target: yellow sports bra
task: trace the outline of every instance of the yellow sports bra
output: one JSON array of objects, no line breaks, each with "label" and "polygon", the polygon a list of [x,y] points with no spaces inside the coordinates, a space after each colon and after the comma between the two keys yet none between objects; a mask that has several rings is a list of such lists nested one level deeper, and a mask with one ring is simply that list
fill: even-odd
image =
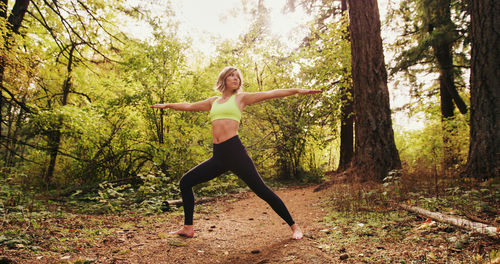
[{"label": "yellow sports bra", "polygon": [[234,120],[238,122],[240,122],[242,113],[236,103],[235,96],[236,98],[236,94],[233,94],[227,101],[223,103],[218,103],[219,98],[215,100],[212,104],[212,106],[209,114],[211,121],[217,120],[220,119],[229,119]]}]

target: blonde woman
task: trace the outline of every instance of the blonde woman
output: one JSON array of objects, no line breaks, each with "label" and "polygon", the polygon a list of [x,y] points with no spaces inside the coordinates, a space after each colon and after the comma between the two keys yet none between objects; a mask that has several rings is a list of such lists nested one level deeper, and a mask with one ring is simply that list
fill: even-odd
[{"label": "blonde woman", "polygon": [[245,182],[256,195],[267,202],[276,213],[291,227],[293,239],[301,239],[303,234],[299,226],[294,221],[284,203],[263,181],[240,139],[237,134],[243,110],[247,106],[269,99],[278,98],[299,94],[309,94],[320,93],[322,90],[296,89],[279,89],[262,92],[241,92],[242,76],[239,70],[234,67],[226,67],[221,72],[218,78],[216,89],[221,93],[221,97],[211,97],[202,101],[191,103],[178,103],[156,104],[152,108],[172,109],[182,111],[208,111],[212,124],[213,150],[213,156],[187,172],[180,180],[180,187],[184,208],[184,225],[180,230],[170,233],[192,238],[194,234],[193,222],[194,198],[192,187],[201,183],[206,182],[228,171],[232,172]]}]

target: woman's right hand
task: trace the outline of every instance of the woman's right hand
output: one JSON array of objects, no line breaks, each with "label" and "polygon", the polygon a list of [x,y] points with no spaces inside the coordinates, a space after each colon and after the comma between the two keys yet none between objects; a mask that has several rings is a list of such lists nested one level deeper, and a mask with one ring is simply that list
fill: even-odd
[{"label": "woman's right hand", "polygon": [[322,90],[306,89],[298,89],[298,93],[301,94],[312,94],[321,93],[322,91]]},{"label": "woman's right hand", "polygon": [[152,105],[151,108],[156,108],[163,109],[167,108],[167,104],[154,104],[156,105]]}]

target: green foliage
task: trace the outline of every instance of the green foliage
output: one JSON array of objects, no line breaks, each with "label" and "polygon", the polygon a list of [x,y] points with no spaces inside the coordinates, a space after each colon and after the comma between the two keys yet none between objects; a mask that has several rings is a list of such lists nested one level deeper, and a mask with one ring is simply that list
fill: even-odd
[{"label": "green foliage", "polygon": [[[25,22],[25,35],[13,47],[24,47],[21,53],[25,75],[17,76],[23,90],[16,91],[15,95],[26,101],[33,112],[26,113],[15,104],[7,112],[15,130],[11,135],[13,154],[5,149],[7,171],[26,186],[42,187],[57,190],[67,193],[76,190],[76,186],[87,188],[106,182],[140,178],[152,171],[159,171],[176,183],[183,173],[208,157],[211,151],[210,125],[205,113],[182,112],[150,109],[150,105],[158,103],[199,101],[217,94],[212,89],[217,75],[224,66],[235,65],[244,72],[244,90],[252,92],[281,88],[309,87],[330,90],[328,78],[335,79],[342,75],[340,67],[348,62],[345,42],[340,43],[340,22],[329,25],[328,30],[319,32],[318,42],[298,52],[292,52],[269,33],[269,11],[264,6],[247,3],[245,8],[255,20],[248,32],[235,41],[218,42],[217,53],[210,59],[199,57],[200,64],[189,68],[186,54],[190,45],[188,40],[180,38],[173,12],[168,8],[159,17],[144,9],[144,15],[131,18],[146,22],[152,30],[150,37],[144,40],[131,39],[119,34],[112,24],[121,25],[117,19],[122,11],[129,15],[129,11],[122,2],[110,9],[108,3],[91,1],[85,7],[71,1],[58,5],[68,11],[61,15],[52,3],[34,2],[32,14]],[[306,182],[319,181],[323,176],[320,167],[324,167],[325,149],[331,146],[333,131],[323,126],[335,120],[330,108],[338,108],[338,97],[335,91],[322,96],[298,98],[294,97],[265,103],[256,107],[249,107],[240,134],[248,140],[249,150],[264,178],[273,179],[278,175],[283,179]],[[101,204],[111,211],[120,209],[121,193],[125,194],[130,187],[102,186],[101,199],[115,201]],[[224,177],[200,188],[201,193],[218,193],[243,185],[234,179]],[[5,82],[15,88],[14,64],[8,66]],[[51,159],[56,161],[53,176],[48,178],[47,169]],[[334,61],[340,56],[344,62]],[[30,171],[29,177],[21,176]],[[329,136],[325,142],[325,131]],[[320,72],[313,70],[326,68]]]},{"label": "green foliage", "polygon": [[[385,244],[390,242],[401,243],[406,237],[406,233],[411,229],[404,224],[412,219],[412,215],[402,212],[379,210],[375,210],[355,212],[349,212],[337,211],[333,205],[330,211],[323,221],[327,229],[326,236],[319,239],[320,247],[321,248],[330,252],[337,252],[342,251],[350,245],[355,245],[361,243],[368,245],[373,243],[377,244],[381,243]],[[360,257],[370,262],[369,255]]]},{"label": "green foliage", "polygon": [[496,214],[500,208],[499,207],[500,195],[497,189],[500,187],[499,183],[492,180],[481,183],[476,183],[469,179],[468,179],[466,183],[454,182],[446,185],[453,187],[444,187],[442,191],[437,195],[426,194],[425,192],[415,193],[411,193],[413,197],[408,197],[420,206],[432,210],[461,215],[466,217],[479,215],[484,218],[490,218]]},{"label": "green foliage", "polygon": [[137,185],[113,183],[105,181],[99,184],[98,188],[94,192],[85,193],[81,190],[76,190],[70,197],[72,206],[78,211],[84,213],[95,213],[99,214],[106,213],[117,213],[121,212],[134,211],[148,213],[162,213],[164,204],[167,200],[179,197],[178,184],[171,179],[160,172],[154,173],[137,175],[140,179],[141,183]]},{"label": "green foliage", "polygon": [[229,174],[222,175],[206,183],[198,185],[194,190],[197,195],[201,197],[206,196],[221,196],[226,194],[230,192],[238,192],[248,190],[248,188],[245,183],[236,176],[237,175],[227,173]]},{"label": "green foliage", "polygon": [[0,179],[0,201],[2,206],[1,211],[1,213],[5,213],[7,207],[15,207],[24,204],[27,197],[23,195],[23,191],[14,183],[12,181],[12,177],[7,179]]},{"label": "green foliage", "polygon": [[[395,82],[396,89],[401,86],[410,89],[409,94],[412,98],[411,102],[402,108],[409,110],[411,115],[416,115],[430,104],[434,104],[438,99],[439,89],[439,80],[438,76],[440,69],[436,53],[440,52],[434,49],[438,46],[449,46],[452,50],[453,68],[452,72],[454,76],[455,86],[460,93],[466,92],[470,52],[469,33],[469,20],[466,6],[468,1],[454,0],[435,1],[423,0],[413,1],[405,0],[400,2],[398,7],[388,12],[387,29],[395,33],[399,36],[395,41],[389,44],[389,49],[394,52],[396,58],[389,61],[388,69],[390,69],[391,77]],[[451,10],[448,15],[445,10]]]},{"label": "green foliage", "polygon": [[[403,166],[411,173],[418,171],[421,173],[432,174],[439,173],[444,175],[443,161],[445,148],[452,149],[455,154],[455,166],[450,173],[464,166],[467,159],[469,134],[469,130],[467,117],[459,115],[447,120],[443,123],[438,115],[432,110],[426,115],[427,123],[422,129],[411,130],[395,129],[395,140]],[[448,141],[443,143],[443,133],[447,134]],[[431,109],[439,110],[430,107],[427,111]]]},{"label": "green foliage", "polygon": [[22,189],[19,183],[15,181],[14,177],[4,179],[0,178],[0,215],[2,215],[2,220],[0,223],[0,246],[4,246],[10,249],[16,249],[20,247],[28,247],[35,251],[37,247],[32,244],[33,237],[29,233],[29,229],[40,229],[39,224],[40,220],[49,214],[44,204],[34,196],[33,190],[28,190]]},{"label": "green foliage", "polygon": [[[312,37],[309,38],[307,44],[302,47],[301,52],[297,55],[296,62],[300,65],[301,73],[301,77],[306,86],[315,89],[322,89],[323,93],[319,103],[315,106],[314,113],[319,115],[314,116],[315,119],[320,118],[320,124],[317,129],[313,132],[308,142],[314,142],[318,145],[314,149],[315,154],[316,153],[329,149],[325,154],[321,155],[323,163],[328,161],[328,167],[322,167],[323,170],[333,170],[337,167],[338,157],[339,138],[341,106],[347,103],[344,100],[352,100],[352,94],[348,93],[348,88],[352,86],[351,67],[351,55],[350,42],[348,39],[348,17],[346,13],[338,17],[332,17],[333,21],[326,24],[322,23],[312,24],[310,29]],[[336,149],[333,153],[330,149]],[[330,155],[327,159],[324,157]]]},{"label": "green foliage", "polygon": [[[47,185],[47,170],[55,134],[60,134],[55,170],[49,188],[57,194],[74,192],[80,187],[84,190],[108,182],[100,188],[100,206],[106,211],[119,211],[130,205],[128,199],[158,207],[161,188],[166,198],[177,195],[175,188],[148,178],[152,171],[168,180],[174,186],[185,172],[211,155],[210,125],[206,113],[150,109],[151,104],[171,102],[195,102],[217,94],[212,88],[218,73],[224,66],[233,65],[243,70],[244,90],[252,92],[284,88],[306,88],[323,89],[322,95],[298,96],[264,102],[247,108],[239,131],[262,176],[270,181],[317,182],[326,177],[322,172],[336,168],[340,108],[342,100],[344,88],[350,86],[350,44],[347,38],[347,16],[315,19],[309,26],[310,35],[301,47],[292,50],[271,35],[269,30],[270,12],[262,5],[247,2],[243,7],[254,20],[248,32],[235,41],[218,41],[216,52],[209,58],[201,56],[195,59],[199,64],[188,61],[191,42],[180,37],[172,9],[168,9],[158,17],[153,17],[151,11],[132,15],[122,2],[114,4],[103,1],[87,2],[91,18],[83,7],[72,0],[59,5],[69,13],[58,16],[53,3],[35,2],[24,24],[22,36],[13,36],[10,47],[1,44],[2,57],[7,61],[4,84],[15,96],[2,105],[2,133],[9,141],[2,141],[2,174],[27,188],[41,189]],[[432,111],[430,125],[419,132],[401,132],[398,136],[398,146],[407,166],[415,169],[422,164],[429,171],[439,169],[444,145],[440,133],[436,102],[417,101],[415,108],[419,112]],[[152,30],[149,39],[139,40],[115,33],[122,24],[119,20],[121,11],[136,17],[129,18],[147,22]],[[453,147],[458,150],[458,167],[465,161],[468,130],[463,117],[449,121]],[[238,190],[243,184],[233,176],[227,175],[199,187],[199,195],[220,194],[228,190]],[[141,187],[109,184],[109,182],[143,181]],[[70,83],[67,99],[63,104],[64,85]],[[70,49],[75,46],[73,63],[69,66]],[[26,103],[29,112],[11,99]],[[429,41],[440,36],[430,36],[422,45]],[[7,33],[2,23],[2,37]]]}]

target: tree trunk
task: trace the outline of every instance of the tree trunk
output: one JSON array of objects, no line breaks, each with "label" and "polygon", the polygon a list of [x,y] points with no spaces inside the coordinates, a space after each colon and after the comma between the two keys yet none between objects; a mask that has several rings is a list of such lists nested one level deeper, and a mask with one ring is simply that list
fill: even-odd
[{"label": "tree trunk", "polygon": [[[7,34],[4,35],[4,44],[7,51],[10,49],[9,45],[11,33],[9,31],[11,31],[15,33],[19,33],[19,29],[23,20],[29,4],[30,0],[16,0],[10,15],[7,19],[8,0],[3,0],[0,4],[0,18],[4,19],[8,20],[10,26],[8,30]],[[0,141],[3,140],[2,133],[3,115],[4,99],[3,94],[4,84],[3,86],[5,68],[6,64],[4,56],[0,56]]]},{"label": "tree trunk", "polygon": [[[46,187],[48,188],[52,180],[60,145],[62,135],[60,128],[61,129],[64,119],[60,118],[58,123],[50,134],[48,140],[49,151],[50,159],[45,178]],[[71,80],[73,61],[73,55],[76,45],[75,43],[71,43],[72,46],[70,50],[67,68],[67,76],[65,82],[64,80],[61,105],[63,106],[67,105],[67,101],[70,91],[72,85]]]},{"label": "tree trunk", "polygon": [[442,114],[444,118],[452,117],[454,114],[454,104],[456,105],[461,113],[464,114],[468,112],[467,106],[463,100],[458,93],[455,84],[455,77],[452,52],[452,48],[453,42],[448,42],[445,38],[441,40],[440,39],[441,43],[437,43],[433,45],[434,54],[438,63],[438,66],[440,70],[440,74],[439,78],[441,98],[441,108]]},{"label": "tree trunk", "polygon": [[480,179],[486,179],[496,177],[500,177],[500,1],[496,0],[472,0],[471,5],[471,73],[470,82],[471,100],[470,133],[470,144],[467,164],[463,175]]},{"label": "tree trunk", "polygon": [[458,93],[455,83],[455,68],[453,64],[453,45],[456,39],[455,26],[451,19],[450,0],[432,0],[432,2],[424,2],[423,7],[426,13],[427,21],[426,29],[432,40],[431,46],[440,72],[439,77],[442,122],[443,154],[443,169],[448,168],[458,163],[458,154],[449,135],[457,128],[450,127],[448,120],[454,116],[455,104],[463,115],[468,111],[467,106]]},{"label": "tree trunk", "polygon": [[7,12],[8,4],[8,0],[1,0],[0,7],[0,18],[7,19]]},{"label": "tree trunk", "polygon": [[422,0],[421,4],[423,9],[424,24],[423,26],[430,37],[431,45],[440,73],[439,79],[440,85],[441,99],[445,98],[446,102],[441,106],[443,117],[446,118],[453,116],[454,104],[457,106],[461,113],[465,114],[468,111],[467,106],[458,93],[455,84],[455,67],[453,64],[453,46],[457,39],[456,26],[451,19],[451,0]]},{"label": "tree trunk", "polygon": [[355,151],[353,161],[353,169],[362,180],[372,180],[381,182],[390,170],[402,167],[399,156],[395,145],[392,124],[387,83],[387,72],[385,67],[380,28],[379,12],[376,0],[361,1],[357,0],[349,0],[350,35],[351,39],[352,67],[355,121]]},{"label": "tree trunk", "polygon": [[[340,140],[340,154],[339,165],[336,171],[343,171],[350,167],[351,163],[354,153],[354,140],[353,128],[354,118],[352,100],[352,85],[348,80],[344,80],[345,86],[342,86],[341,91],[342,94],[341,99],[342,102],[341,107],[341,117]],[[341,4],[341,8],[342,12],[347,11],[347,0],[342,0]],[[346,32],[345,39],[349,39],[348,31]],[[345,76],[348,72],[348,69],[344,69]],[[346,75],[345,79],[349,78]]]},{"label": "tree trunk", "polygon": [[[0,57],[0,86],[1,84],[0,91],[0,144],[2,140],[3,142],[2,128],[4,120],[3,117],[3,109],[4,105],[3,90],[3,83],[4,75],[5,63],[3,53]],[[2,0],[0,6],[0,19],[6,20],[7,18],[7,10],[8,0]],[[8,153],[8,151],[6,148],[6,153]]]},{"label": "tree trunk", "polygon": [[[18,152],[18,145],[17,143],[18,135],[21,129],[24,119],[25,113],[23,109],[19,107],[20,108],[16,111],[17,113],[17,118],[16,118],[14,131],[12,133],[12,127],[11,129],[12,124],[9,124],[9,130],[6,145],[12,150],[5,152],[9,154],[5,160],[6,167],[10,167],[15,165],[14,160],[15,154],[19,155]],[[25,101],[23,97],[23,104],[24,102]]]},{"label": "tree trunk", "polygon": [[11,29],[14,33],[19,34],[19,29],[24,18],[24,16],[27,11],[30,1],[31,0],[16,0],[16,1],[13,7],[11,15],[9,17],[8,21],[11,25]]},{"label": "tree trunk", "polygon": [[[160,109],[159,116],[159,122],[157,125],[157,130],[158,142],[160,146],[164,145],[165,143],[164,138],[165,128],[164,121],[165,113],[163,109]],[[167,176],[169,176],[168,170],[168,166],[166,162],[166,157],[162,159],[162,163],[159,166],[160,170]],[[161,97],[160,102],[164,101],[163,97],[162,99]]]}]

